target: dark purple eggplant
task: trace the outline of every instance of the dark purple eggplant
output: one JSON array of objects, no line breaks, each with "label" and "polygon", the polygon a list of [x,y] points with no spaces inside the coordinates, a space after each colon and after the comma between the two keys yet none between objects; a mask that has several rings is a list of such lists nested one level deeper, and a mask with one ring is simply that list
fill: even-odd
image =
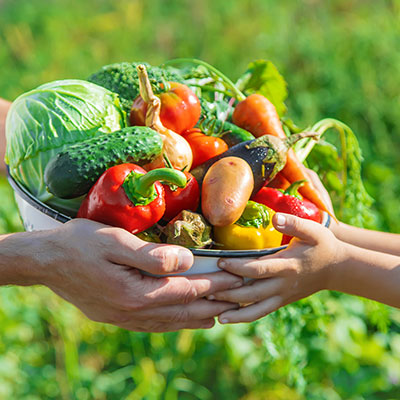
[{"label": "dark purple eggplant", "polygon": [[201,187],[205,175],[209,168],[217,161],[223,158],[233,156],[242,158],[249,164],[252,170],[254,178],[254,185],[253,194],[257,193],[261,188],[265,184],[271,181],[280,170],[282,170],[286,163],[287,153],[290,147],[299,140],[303,138],[317,136],[318,134],[314,132],[301,132],[290,136],[286,139],[282,139],[271,135],[265,135],[253,140],[237,144],[221,154],[212,158],[190,171]]}]

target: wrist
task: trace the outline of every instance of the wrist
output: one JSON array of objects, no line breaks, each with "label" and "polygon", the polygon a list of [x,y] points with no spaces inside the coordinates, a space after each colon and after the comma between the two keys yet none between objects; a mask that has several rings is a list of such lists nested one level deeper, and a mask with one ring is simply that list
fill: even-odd
[{"label": "wrist", "polygon": [[26,286],[44,284],[47,274],[46,251],[49,246],[44,245],[47,241],[45,232],[36,232],[30,233],[22,232],[1,236],[0,239],[0,285],[17,285]]},{"label": "wrist", "polygon": [[330,263],[327,269],[326,280],[326,289],[329,290],[341,291],[342,284],[340,283],[347,279],[346,271],[348,268],[349,260],[351,259],[352,249],[353,246],[341,241],[338,238],[335,244],[335,252],[336,256],[331,264]]},{"label": "wrist", "polygon": [[346,243],[353,243],[355,238],[360,233],[357,233],[356,228],[352,226],[339,221],[338,222],[334,221],[333,222],[330,227],[330,230],[333,232],[337,239]]},{"label": "wrist", "polygon": [[331,217],[331,222],[329,226],[329,228],[338,239],[340,236],[340,234],[344,226],[344,225],[342,222],[335,220],[332,218]]}]

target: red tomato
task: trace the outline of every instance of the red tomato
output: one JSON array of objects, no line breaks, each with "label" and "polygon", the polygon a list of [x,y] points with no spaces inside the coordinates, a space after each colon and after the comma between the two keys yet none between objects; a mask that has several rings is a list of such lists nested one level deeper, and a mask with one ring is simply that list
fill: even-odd
[{"label": "red tomato", "polygon": [[187,172],[184,172],[188,180],[186,186],[183,188],[177,188],[172,190],[170,186],[166,184],[163,185],[165,194],[164,199],[165,199],[166,209],[163,218],[168,221],[172,219],[182,211],[187,210],[196,211],[198,207],[199,203],[199,199],[200,193],[199,186],[197,180],[193,176],[193,175]]},{"label": "red tomato", "polygon": [[222,153],[228,150],[228,146],[221,138],[205,135],[199,128],[193,128],[188,130],[183,133],[184,138],[186,139],[192,149],[193,157],[192,169],[208,160],[213,157]]},{"label": "red tomato", "polygon": [[[186,85],[174,82],[169,82],[170,88],[169,90],[159,95],[161,102],[161,107],[160,118],[163,125],[167,128],[179,134],[189,129],[194,127],[199,119],[201,112],[200,102],[198,98],[190,88]],[[130,124],[133,126],[144,126],[146,117],[147,105],[140,95],[133,102],[130,114]]]}]

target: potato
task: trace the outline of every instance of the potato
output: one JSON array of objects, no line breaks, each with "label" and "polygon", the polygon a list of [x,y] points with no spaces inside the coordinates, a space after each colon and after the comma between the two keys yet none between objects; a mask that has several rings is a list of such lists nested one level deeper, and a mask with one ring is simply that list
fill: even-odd
[{"label": "potato", "polygon": [[201,202],[203,214],[212,225],[221,227],[232,224],[240,218],[251,195],[254,185],[254,179],[252,171],[248,163],[241,158],[232,156],[223,158],[216,162],[210,167],[205,176],[202,187],[202,198]]}]

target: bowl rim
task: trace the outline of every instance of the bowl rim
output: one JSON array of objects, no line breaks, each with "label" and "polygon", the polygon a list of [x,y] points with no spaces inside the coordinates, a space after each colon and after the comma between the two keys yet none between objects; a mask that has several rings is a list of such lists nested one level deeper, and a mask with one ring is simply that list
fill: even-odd
[{"label": "bowl rim", "polygon": [[10,166],[6,165],[7,179],[10,185],[15,192],[24,200],[30,205],[36,209],[40,211],[46,215],[62,223],[65,223],[71,220],[72,218],[52,208],[39,200],[33,195],[21,184],[14,179],[11,175],[9,171],[9,167]]},{"label": "bowl rim", "polygon": [[[8,165],[6,165],[7,177],[9,183],[13,190],[24,200],[33,207],[53,219],[62,223],[66,223],[74,218],[57,211],[36,198],[22,185],[11,176]],[[194,256],[225,258],[233,258],[248,257],[255,258],[267,255],[273,254],[288,247],[288,245],[279,246],[279,247],[254,250],[229,250],[207,249],[201,249],[189,248],[192,252]],[[329,227],[331,222],[331,216],[326,212],[322,212],[322,219],[321,224],[326,227]]]}]

